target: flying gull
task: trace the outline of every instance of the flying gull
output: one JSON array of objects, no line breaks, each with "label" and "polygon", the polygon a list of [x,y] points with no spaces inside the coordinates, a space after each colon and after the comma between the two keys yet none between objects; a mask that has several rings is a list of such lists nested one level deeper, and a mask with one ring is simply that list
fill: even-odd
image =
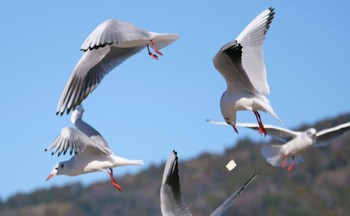
[{"label": "flying gull", "polygon": [[259,127],[259,133],[267,135],[265,130],[258,110],[266,112],[270,114],[280,121],[279,117],[275,114],[266,96],[270,93],[263,56],[263,41],[273,19],[275,13],[273,7],[265,10],[252,21],[239,35],[234,41],[228,43],[221,48],[214,57],[213,62],[215,67],[222,75],[226,81],[227,87],[220,100],[221,112],[226,123],[232,126],[234,130],[238,133],[236,125],[236,112],[242,110],[250,110],[255,114]]},{"label": "flying gull", "polygon": [[100,171],[107,172],[111,179],[112,185],[119,190],[121,190],[121,186],[117,183],[113,177],[113,167],[132,165],[140,165],[144,163],[140,160],[131,160],[117,156],[110,149],[108,144],[99,132],[82,120],[82,118],[84,111],[82,105],[78,105],[71,115],[71,120],[76,128],[65,127],[53,143],[46,148],[45,151],[51,151],[53,156],[56,152],[59,157],[61,154],[65,155],[69,150],[69,154],[76,153],[70,160],[57,163],[53,168],[46,180],[48,180],[57,175],[61,175],[74,176],[92,172]]},{"label": "flying gull", "polygon": [[133,55],[139,52],[145,48],[147,48],[149,55],[158,60],[158,56],[150,51],[150,45],[156,54],[163,55],[159,50],[169,45],[178,39],[178,34],[161,34],[141,29],[134,25],[129,23],[113,19],[109,19],[98,25],[90,35],[86,39],[80,48],[84,52],[83,55],[75,67],[61,95],[57,108],[56,114],[62,115],[66,110],[67,114],[82,102],[100,83],[106,74],[107,74],[124,61]]},{"label": "flying gull", "polygon": [[[273,144],[269,145],[263,145],[261,150],[263,155],[269,164],[273,166],[285,168],[283,167],[288,166],[288,170],[291,171],[294,164],[298,164],[303,162],[303,159],[300,153],[301,153],[311,147],[321,147],[325,146],[329,144],[342,134],[350,129],[350,122],[349,122],[334,127],[322,130],[318,132],[315,128],[309,128],[304,131],[295,131],[284,128],[279,127],[270,125],[265,125],[265,128],[270,136],[283,143],[282,145]],[[237,123],[237,126],[242,127],[251,128],[249,129],[259,130],[259,125],[255,124],[245,123]],[[221,122],[209,120],[208,121],[214,124],[227,125],[225,122]]]}]

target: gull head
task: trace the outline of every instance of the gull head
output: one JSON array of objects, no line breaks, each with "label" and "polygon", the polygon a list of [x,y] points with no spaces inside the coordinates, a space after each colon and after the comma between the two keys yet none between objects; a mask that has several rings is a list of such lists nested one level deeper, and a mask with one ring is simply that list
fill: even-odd
[{"label": "gull head", "polygon": [[317,131],[315,128],[310,128],[306,131],[306,135],[310,138],[315,142],[316,141],[316,137]]},{"label": "gull head", "polygon": [[227,124],[233,127],[234,131],[238,134],[238,131],[236,126],[236,122],[231,120],[230,118],[226,117],[224,119],[226,123]]},{"label": "gull head", "polygon": [[55,164],[50,174],[46,179],[46,181],[50,180],[53,177],[57,175],[61,175],[60,174],[64,173],[65,164],[64,162],[60,162],[60,163]]}]

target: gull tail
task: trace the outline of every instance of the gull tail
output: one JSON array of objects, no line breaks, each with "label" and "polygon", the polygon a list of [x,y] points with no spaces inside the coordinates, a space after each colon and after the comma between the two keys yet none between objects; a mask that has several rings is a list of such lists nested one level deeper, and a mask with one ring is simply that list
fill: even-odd
[{"label": "gull tail", "polygon": [[142,165],[144,164],[142,160],[132,160],[124,158],[118,156],[114,156],[115,166],[120,166],[135,165]]},{"label": "gull tail", "polygon": [[269,164],[276,167],[281,167],[284,158],[280,151],[281,147],[280,145],[263,145],[261,149],[261,152],[264,157]]},{"label": "gull tail", "polygon": [[[280,150],[282,146],[280,145],[263,145],[261,150],[262,154],[268,163],[273,166],[278,167],[283,167],[291,165],[293,158],[291,157],[284,157]],[[304,162],[304,161],[301,155],[299,154],[294,156],[294,164],[299,164]]]},{"label": "gull tail", "polygon": [[255,106],[259,107],[259,109],[263,111],[268,113],[278,120],[283,126],[284,124],[280,118],[275,113],[269,101],[265,96],[261,95],[260,95],[259,99],[255,100],[254,99]]},{"label": "gull tail", "polygon": [[159,50],[167,46],[176,41],[179,37],[179,35],[175,33],[165,34],[163,34],[152,32],[154,36],[153,40],[156,46]]}]

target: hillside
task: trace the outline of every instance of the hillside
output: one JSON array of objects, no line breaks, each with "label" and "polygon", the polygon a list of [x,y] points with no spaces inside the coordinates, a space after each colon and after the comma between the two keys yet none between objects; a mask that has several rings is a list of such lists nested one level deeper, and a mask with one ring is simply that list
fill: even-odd
[{"label": "hillside", "polygon": [[[294,215],[321,215],[325,216],[346,215],[350,212],[350,164],[350,132],[348,132],[325,148],[312,149],[304,154],[305,164],[295,166],[292,172],[272,167],[267,164],[260,153],[260,143],[255,143],[248,139],[240,140],[234,148],[228,148],[221,155],[205,153],[192,160],[183,161],[179,151],[181,181],[184,198],[194,215],[209,215],[226,197],[240,186],[254,172],[260,172],[261,176],[247,188],[239,198],[227,215]],[[123,215],[134,216],[147,215],[160,216],[159,193],[164,164],[160,166],[153,166],[135,175],[126,175],[118,179],[124,190],[120,193],[112,187],[109,180],[86,187],[76,184],[36,191],[29,194],[18,194],[0,203],[0,216],[7,216],[76,215],[92,216]],[[350,121],[350,114],[318,122],[314,125],[302,125],[299,129],[312,126],[319,130],[339,124]],[[233,171],[228,172],[225,167],[226,163],[233,158],[239,164]]]}]

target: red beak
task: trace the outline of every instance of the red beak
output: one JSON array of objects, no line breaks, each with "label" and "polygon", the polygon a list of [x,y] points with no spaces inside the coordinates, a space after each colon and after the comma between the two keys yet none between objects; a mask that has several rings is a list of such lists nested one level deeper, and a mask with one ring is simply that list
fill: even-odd
[{"label": "red beak", "polygon": [[53,173],[52,173],[46,178],[46,182],[47,181],[53,177],[54,176],[56,175]]}]

